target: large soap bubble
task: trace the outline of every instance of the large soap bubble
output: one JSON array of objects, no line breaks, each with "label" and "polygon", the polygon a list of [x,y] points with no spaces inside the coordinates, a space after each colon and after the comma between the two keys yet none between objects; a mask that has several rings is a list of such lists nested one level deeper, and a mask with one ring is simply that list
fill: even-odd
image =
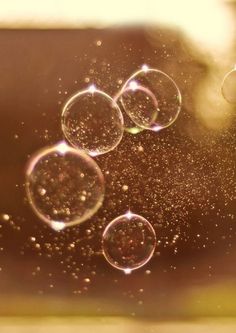
[{"label": "large soap bubble", "polygon": [[97,89],[92,85],[87,90],[81,91],[72,96],[66,103],[63,108],[62,115],[62,129],[66,138],[72,146],[83,150],[92,156],[94,156],[106,153],[114,149],[121,141],[123,134],[123,117],[119,107],[109,95]]},{"label": "large soap bubble", "polygon": [[[121,102],[125,99],[131,97],[132,93],[136,95],[136,99],[140,99],[139,100],[138,110],[136,115],[137,117],[144,113],[146,114],[146,118],[151,117],[151,119],[156,118],[158,108],[158,104],[156,99],[154,95],[146,88],[139,85],[134,81],[131,81],[129,85],[125,86],[115,95],[114,100],[117,104],[121,107],[122,111],[126,111],[123,103]],[[124,124],[124,130],[128,133],[133,134],[137,134],[143,131],[145,129],[136,125],[129,115],[125,112],[123,112]],[[150,118],[148,123],[149,125]]]},{"label": "large soap bubble", "polygon": [[43,149],[33,155],[29,162],[26,172],[26,190],[30,204],[35,212],[43,221],[47,223],[56,230],[58,230],[81,223],[94,215],[101,205],[103,201],[104,193],[104,179],[101,170],[93,159],[83,152],[70,147],[63,143]]},{"label": "large soap bubble", "polygon": [[119,216],[111,222],[106,228],[103,234],[103,253],[107,261],[115,268],[122,270],[126,273],[130,273],[132,270],[140,268],[150,260],[155,250],[156,240],[155,231],[151,225],[144,217],[128,212],[127,214]]},{"label": "large soap bubble", "polygon": [[178,116],[181,109],[181,95],[178,86],[172,78],[162,71],[155,69],[151,69],[144,65],[142,69],[133,74],[126,82],[121,90],[120,97],[121,102],[125,111],[135,124],[141,128],[156,131],[167,127],[174,123]]}]

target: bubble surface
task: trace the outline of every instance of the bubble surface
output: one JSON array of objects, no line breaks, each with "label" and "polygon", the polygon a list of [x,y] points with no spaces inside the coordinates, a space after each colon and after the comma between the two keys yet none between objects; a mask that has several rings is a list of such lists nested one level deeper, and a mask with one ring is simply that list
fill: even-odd
[{"label": "bubble surface", "polygon": [[223,80],[221,88],[222,94],[225,99],[228,103],[235,104],[236,104],[236,65],[233,69],[226,74]]},{"label": "bubble surface", "polygon": [[64,143],[42,149],[38,152],[30,159],[26,172],[26,192],[30,203],[34,211],[42,220],[50,225],[53,229],[58,230],[81,223],[94,215],[101,205],[103,201],[104,193],[104,180],[102,172],[94,160],[83,152],[70,147]]},{"label": "bubble surface", "polygon": [[173,79],[165,73],[156,69],[151,69],[144,65],[142,69],[133,74],[125,83],[121,91],[121,102],[125,111],[137,126],[146,129],[156,131],[169,126],[174,123],[180,113],[182,100],[181,98],[181,94],[177,85]]},{"label": "bubble surface", "polygon": [[103,248],[103,253],[107,261],[114,267],[123,271],[128,274],[133,270],[141,267],[147,263],[151,258],[154,252],[156,244],[156,239],[155,232],[151,224],[142,216],[129,212],[118,217],[108,224],[103,234],[103,240],[102,244]]},{"label": "bubble surface", "polygon": [[131,87],[122,88],[114,97],[114,101],[119,105],[122,111],[124,122],[124,129],[127,133],[136,135],[143,131],[144,129],[136,125],[133,121],[128,115],[125,111],[122,102],[122,95],[124,95],[132,89],[132,85]]},{"label": "bubble surface", "polygon": [[87,90],[81,91],[72,96],[66,103],[63,108],[62,115],[62,129],[65,136],[69,143],[76,148],[81,149],[92,156],[94,156],[106,153],[114,149],[120,142],[122,138],[124,129],[123,126],[123,117],[119,107],[109,95],[102,91],[98,90],[92,85]]}]

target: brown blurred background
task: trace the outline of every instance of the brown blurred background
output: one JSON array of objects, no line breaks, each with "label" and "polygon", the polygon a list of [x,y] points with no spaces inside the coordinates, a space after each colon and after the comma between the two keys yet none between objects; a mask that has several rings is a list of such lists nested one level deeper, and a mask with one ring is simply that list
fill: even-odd
[{"label": "brown blurred background", "polygon": [[[203,33],[189,33],[186,26],[175,26],[171,15],[169,24],[157,20],[155,25],[146,25],[140,20],[134,25],[124,24],[115,26],[108,22],[106,26],[69,28],[67,23],[61,24],[65,29],[40,29],[34,22],[30,29],[23,29],[24,25],[20,20],[21,29],[8,29],[14,23],[1,20],[4,27],[0,32],[0,102],[1,144],[0,184],[2,190],[0,204],[1,221],[0,226],[0,315],[52,315],[121,316],[157,320],[208,317],[234,317],[236,313],[236,226],[235,150],[236,106],[226,102],[220,92],[223,77],[235,65],[235,23],[236,7],[234,2],[225,3],[223,8],[214,7],[215,2],[207,1],[205,10],[215,9],[208,16],[209,32],[206,23]],[[106,194],[104,205],[92,219],[80,225],[56,234],[34,215],[25,197],[25,165],[30,155],[38,149],[59,142],[63,137],[60,120],[62,105],[69,96],[93,83],[113,97],[132,73],[138,70],[144,63],[164,71],[173,78],[179,87],[183,98],[183,106],[179,118],[171,127],[157,133],[144,131],[136,135],[125,133],[122,141],[116,150],[96,159],[104,174],[106,182]],[[129,210],[146,217],[155,228],[158,244],[154,257],[147,265],[127,276],[111,267],[101,255],[101,235],[106,225],[114,218]],[[222,35],[215,36],[210,28],[223,24]],[[197,18],[200,30],[204,23],[204,15]],[[129,186],[127,192],[122,189],[123,185]],[[188,16],[188,6],[182,17]],[[202,42],[196,41],[202,35]]]}]

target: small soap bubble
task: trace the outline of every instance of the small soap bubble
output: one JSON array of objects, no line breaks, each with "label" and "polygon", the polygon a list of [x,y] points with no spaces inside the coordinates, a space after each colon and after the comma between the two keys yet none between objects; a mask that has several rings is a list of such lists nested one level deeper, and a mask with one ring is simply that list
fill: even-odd
[{"label": "small soap bubble", "polygon": [[141,267],[149,261],[153,255],[156,244],[156,239],[155,232],[151,224],[142,216],[129,212],[118,217],[108,224],[103,234],[103,239],[102,243],[104,256],[109,263],[114,267],[118,269],[123,270],[125,274],[130,274],[133,270]]},{"label": "small soap bubble", "polygon": [[63,108],[62,115],[62,129],[66,138],[71,145],[84,151],[92,156],[95,156],[106,153],[114,149],[120,142],[122,138],[124,129],[123,122],[123,117],[119,107],[115,101],[108,95],[104,92],[97,90],[95,86],[91,85],[87,90],[81,91],[72,96],[66,103]]},{"label": "small soap bubble", "polygon": [[227,102],[232,104],[236,104],[236,65],[232,70],[227,73],[224,78],[222,83],[221,90],[223,96]]},{"label": "small soap bubble", "polygon": [[150,69],[145,64],[142,69],[133,74],[125,83],[120,93],[120,100],[125,111],[132,120],[138,127],[155,131],[158,131],[171,125],[177,118],[181,109],[181,95],[178,86],[172,78],[162,71],[155,69]]},{"label": "small soap bubble", "polygon": [[70,147],[64,143],[61,143],[41,150],[32,156],[27,167],[26,174],[26,190],[29,201],[36,214],[45,222],[49,224],[54,230],[59,231],[68,226],[72,226],[80,223],[86,220],[96,213],[103,201],[104,193],[104,179],[101,171],[96,162],[83,152]]}]

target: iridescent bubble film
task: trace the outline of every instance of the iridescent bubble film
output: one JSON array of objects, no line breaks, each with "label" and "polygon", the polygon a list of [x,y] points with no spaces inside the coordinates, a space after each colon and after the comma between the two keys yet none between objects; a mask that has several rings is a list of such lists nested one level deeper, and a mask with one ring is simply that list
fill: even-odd
[{"label": "iridescent bubble film", "polygon": [[116,268],[122,270],[126,273],[130,273],[132,270],[140,268],[150,260],[155,250],[156,240],[155,232],[150,223],[142,216],[129,212],[124,215],[122,215],[113,220],[106,228],[103,234],[103,253],[107,261]]},{"label": "iridescent bubble film", "polygon": [[60,230],[68,226],[72,226],[82,222],[93,216],[102,204],[104,193],[104,179],[101,171],[97,164],[91,158],[81,151],[71,148],[64,143],[61,143],[57,145],[43,149],[32,156],[29,162],[26,173],[26,188],[29,201],[37,215],[45,222],[49,224],[54,230]]},{"label": "iridescent bubble film", "polygon": [[96,89],[93,85],[87,90],[81,91],[72,96],[66,103],[63,108],[62,115],[62,129],[66,138],[72,146],[83,150],[93,156],[94,156],[106,153],[114,149],[118,145],[122,138],[123,134],[123,116],[118,106],[108,94]]},{"label": "iridescent bubble film", "polygon": [[161,70],[148,68],[145,64],[141,69],[135,73],[127,80],[122,89],[121,101],[126,112],[130,117],[139,127],[156,131],[169,126],[174,123],[178,116],[181,108],[181,95],[178,87],[173,79]]}]

